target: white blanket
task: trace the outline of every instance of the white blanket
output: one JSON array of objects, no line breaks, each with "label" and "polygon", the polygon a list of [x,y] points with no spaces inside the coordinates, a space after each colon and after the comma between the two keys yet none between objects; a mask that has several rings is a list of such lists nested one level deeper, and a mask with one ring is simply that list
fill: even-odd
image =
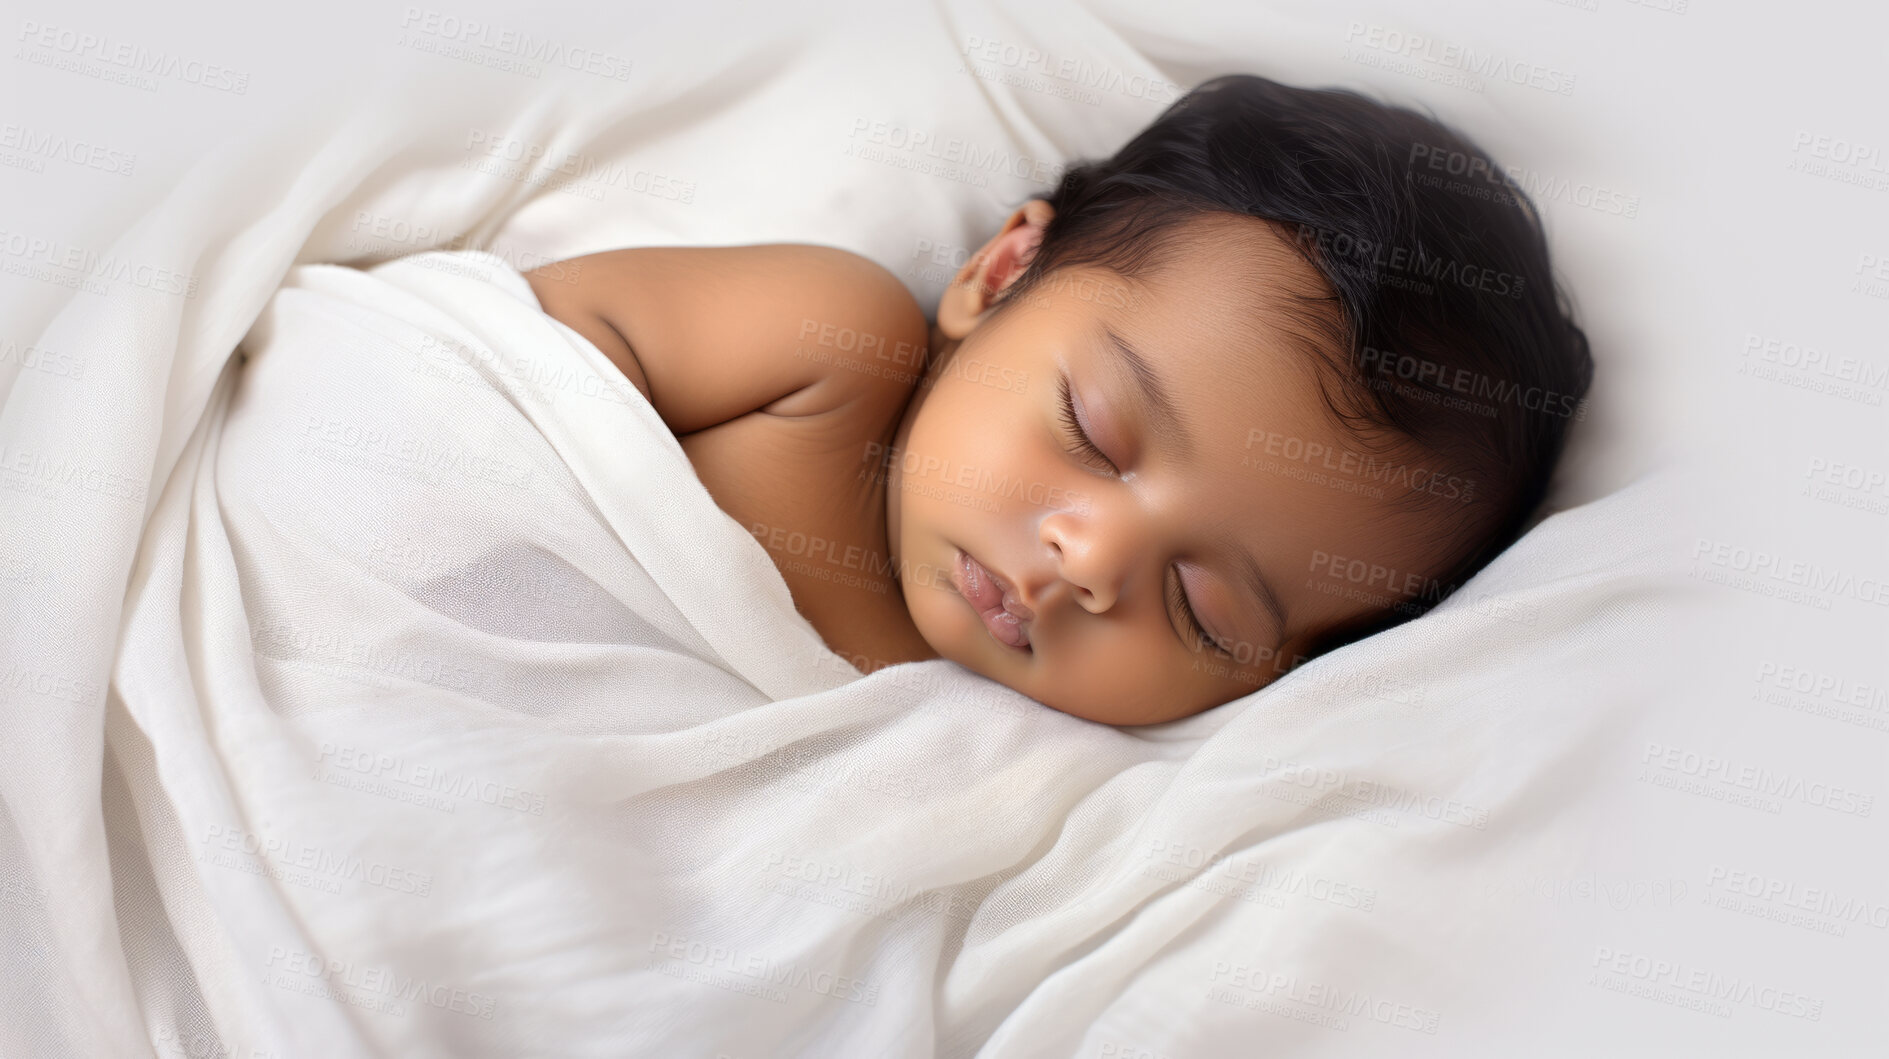
[{"label": "white blanket", "polygon": [[[1504,747],[1505,763],[1424,749],[1484,739],[1462,729],[1505,698],[1441,677],[1435,644],[1472,644],[1484,660],[1550,637],[1580,652],[1651,632],[1629,608],[1600,631],[1595,618],[1652,568],[1645,537],[1606,525],[1632,503],[1551,521],[1466,599],[1377,649],[1315,663],[1268,693],[1148,735],[1075,721],[944,661],[859,678],[800,618],[761,546],[716,507],[656,413],[593,346],[540,311],[524,279],[491,253],[422,254],[371,269],[296,266],[244,342],[153,518],[115,679],[128,711],[121,767],[169,915],[216,918],[224,929],[183,939],[218,1033],[286,1054],[516,1054],[562,1032],[586,1054],[889,1055],[966,1052],[997,1033],[998,1055],[1067,1048],[1151,960],[1173,968],[1161,1002],[1192,1013],[1201,1042],[1243,1010],[1314,990],[1301,1017],[1399,1046],[1473,1016],[1440,976],[1409,977],[1264,942],[1312,909],[1364,931],[1416,895],[1349,850],[1301,860],[1334,821],[1398,837],[1403,856],[1503,829],[1502,806],[1554,779],[1569,746]],[[1543,561],[1570,535],[1591,545],[1583,564]],[[1149,1036],[1101,1021],[1092,1046]],[[1618,686],[1634,658],[1616,658],[1596,676]],[[1458,646],[1452,664],[1483,673]]]},{"label": "white blanket", "polygon": [[[0,426],[0,1056],[1051,1055],[1880,1054],[1889,1044],[1879,1013],[1885,894],[1880,518],[1881,368],[1860,327],[1880,308],[1853,218],[1873,206],[1868,64],[1830,53],[1790,58],[1819,77],[1725,78],[1724,56],[1764,51],[1768,28],[1652,6],[1548,5],[1533,29],[1475,10],[1075,6],[1026,14],[960,2],[892,10],[547,9],[528,16],[340,6],[265,43],[239,25],[170,26],[128,11],[27,19],[1,86],[22,108],[4,176],[35,213],[6,223]],[[657,417],[596,350],[537,311],[509,268],[632,243],[826,242],[871,254],[932,304],[955,259],[1067,160],[1111,152],[1187,83],[1232,68],[1425,100],[1526,171],[1597,345],[1601,376],[1548,519],[1433,615],[1321,659],[1251,697],[1154,730],[1080,723],[940,661],[857,677],[805,624],[759,545],[713,506]],[[1796,217],[1749,256],[1726,252],[1728,202]],[[1728,92],[1722,116],[1645,136],[1660,100]],[[1576,75],[1571,95],[1493,76],[1501,69]],[[451,243],[492,249],[345,270]],[[72,137],[138,157],[126,178]],[[524,37],[585,61],[532,60]],[[1805,94],[1850,70],[1855,90]]]}]

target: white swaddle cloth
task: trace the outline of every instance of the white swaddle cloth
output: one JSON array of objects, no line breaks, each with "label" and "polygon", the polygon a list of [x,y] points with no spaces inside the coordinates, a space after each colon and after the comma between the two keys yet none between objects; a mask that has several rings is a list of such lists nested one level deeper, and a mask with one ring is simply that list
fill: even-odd
[{"label": "white swaddle cloth", "polygon": [[[937,947],[963,920],[907,911],[972,906],[919,876],[874,886],[837,908],[778,892],[817,841],[757,830],[755,820],[792,821],[785,799],[831,809],[861,826],[944,793],[921,766],[842,761],[858,723],[902,711],[920,691],[952,685],[987,716],[1012,726],[1053,719],[1039,706],[942,661],[847,702],[798,699],[859,677],[820,642],[758,544],[715,506],[659,417],[595,347],[541,311],[523,278],[492,254],[423,253],[364,272],[337,266],[297,266],[243,344],[246,361],[214,406],[192,490],[191,562],[202,625],[185,629],[205,713],[200,725],[145,724],[176,811],[179,846],[155,859],[187,877],[169,880],[230,923],[227,952],[193,952],[225,1041],[268,1041],[286,1054],[522,1054],[578,1024],[596,1053],[690,1052],[720,1031],[776,1042],[827,1030],[848,1007],[879,1012],[927,1002],[908,951]],[[134,634],[121,674],[133,715],[189,705],[157,687],[148,660],[160,645]],[[850,1045],[892,1055],[927,1033],[923,1016],[872,1020]],[[847,940],[871,919],[909,938],[884,949]],[[246,993],[249,1011],[278,1012],[284,1040],[229,1006]],[[729,1022],[714,1000],[761,997],[753,1015]],[[747,778],[691,787],[722,772]]]},{"label": "white swaddle cloth", "polygon": [[[758,543],[717,507],[655,412],[596,348],[542,312],[521,276],[492,254],[427,253],[369,269],[297,266],[252,329],[158,506],[133,588],[108,739],[123,780],[108,776],[106,797],[134,805],[162,909],[127,908],[129,934],[165,939],[142,958],[188,960],[201,993],[154,1001],[159,1033],[267,1055],[1038,1055],[1155,1039],[1168,1018],[1190,1019],[1187,1040],[1251,1040],[1253,1012],[1291,1001],[1265,990],[1286,971],[1317,988],[1271,1024],[1282,1044],[1342,1021],[1385,1048],[1412,1049],[1470,1010],[1446,973],[1381,972],[1368,955],[1460,893],[1474,858],[1424,859],[1503,825],[1502,806],[1587,767],[1595,745],[1502,741],[1503,715],[1630,703],[1646,693],[1618,654],[1633,611],[1606,602],[1654,568],[1649,544],[1633,533],[1635,492],[1551,519],[1484,576],[1482,594],[1299,670],[1260,693],[1168,726],[1120,730],[1068,717],[942,659],[860,675],[821,644]],[[1537,648],[1543,637],[1608,658],[1611,677],[1518,700],[1444,668],[1444,642],[1498,656]]]},{"label": "white swaddle cloth", "polygon": [[[402,585],[431,584],[441,572],[423,569],[430,563],[466,563],[491,544],[495,509],[529,510],[533,546],[493,556],[513,575],[548,585],[575,583],[593,594],[600,579],[604,601],[554,600],[531,614],[490,615],[489,598],[466,574],[427,589],[461,598],[429,603],[469,624],[492,621],[546,622],[544,629],[503,629],[519,639],[620,641],[621,598],[640,603],[653,591],[690,608],[689,614],[652,613],[652,629],[690,655],[712,658],[773,700],[818,690],[858,674],[828,652],[797,612],[765,552],[715,507],[671,433],[647,402],[590,342],[542,311],[524,278],[495,254],[464,251],[423,253],[363,272],[338,266],[297,266],[243,346],[254,353],[233,409],[225,445],[251,456],[249,484],[257,490],[338,482],[347,492],[334,498],[337,524],[323,531],[345,553],[381,567]],[[435,521],[464,528],[466,553],[401,557],[386,531],[403,534]],[[637,556],[644,584],[617,583],[624,543],[608,532],[612,523],[633,526],[653,542]],[[338,344],[310,321],[339,315],[360,336]],[[289,451],[250,438],[281,438],[276,428],[290,418],[300,423]],[[583,616],[604,621],[583,634],[554,630]],[[609,538],[583,540],[584,528]]]}]

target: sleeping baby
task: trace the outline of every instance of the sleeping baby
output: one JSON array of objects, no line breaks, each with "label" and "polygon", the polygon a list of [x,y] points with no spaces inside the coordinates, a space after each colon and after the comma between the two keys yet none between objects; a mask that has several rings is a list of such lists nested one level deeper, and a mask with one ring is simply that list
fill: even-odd
[{"label": "sleeping baby", "polygon": [[1106,161],[1072,166],[1048,198],[1026,201],[958,271],[929,320],[902,283],[880,266],[845,251],[810,245],[617,249],[525,273],[545,312],[596,344],[660,413],[716,503],[767,547],[799,610],[829,646],[862,669],[944,657],[1061,711],[1106,724],[1143,725],[1186,717],[1256,690],[1307,659],[1426,612],[1521,534],[1541,499],[1593,371],[1586,341],[1557,292],[1539,219],[1527,199],[1472,142],[1426,117],[1345,91],[1296,89],[1247,75],[1204,82]]}]

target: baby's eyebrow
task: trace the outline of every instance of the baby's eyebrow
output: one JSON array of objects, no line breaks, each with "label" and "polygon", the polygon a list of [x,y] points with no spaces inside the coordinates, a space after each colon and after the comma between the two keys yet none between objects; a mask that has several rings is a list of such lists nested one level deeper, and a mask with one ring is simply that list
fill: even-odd
[{"label": "baby's eyebrow", "polygon": [[1151,431],[1164,447],[1171,448],[1184,458],[1192,455],[1194,444],[1192,435],[1182,419],[1163,381],[1145,357],[1122,336],[1117,333],[1104,321],[1099,321],[1096,336],[1097,344],[1112,355],[1117,364],[1126,368],[1138,384],[1130,392],[1142,409]]}]

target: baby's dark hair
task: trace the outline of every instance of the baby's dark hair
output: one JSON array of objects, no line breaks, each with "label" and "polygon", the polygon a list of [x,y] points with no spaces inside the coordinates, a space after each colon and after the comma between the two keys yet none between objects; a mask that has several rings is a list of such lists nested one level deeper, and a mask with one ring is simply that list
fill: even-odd
[{"label": "baby's dark hair", "polygon": [[1440,502],[1434,489],[1403,492],[1400,501],[1436,512],[1426,544],[1448,556],[1415,596],[1325,634],[1304,654],[1308,658],[1418,616],[1442,600],[1522,534],[1545,494],[1572,418],[1580,417],[1593,369],[1586,334],[1571,320],[1566,297],[1554,280],[1539,216],[1525,193],[1478,146],[1434,118],[1346,90],[1293,88],[1256,76],[1231,74],[1200,83],[1109,159],[1071,165],[1047,200],[1055,211],[1027,268],[1005,292],[998,309],[1023,301],[1061,269],[1099,266],[1131,280],[1161,267],[1180,225],[1217,212],[1265,220],[1322,276],[1327,289],[1293,296],[1290,320],[1313,364],[1328,410],[1374,465],[1391,471],[1422,461],[1449,471],[1471,495]]}]

